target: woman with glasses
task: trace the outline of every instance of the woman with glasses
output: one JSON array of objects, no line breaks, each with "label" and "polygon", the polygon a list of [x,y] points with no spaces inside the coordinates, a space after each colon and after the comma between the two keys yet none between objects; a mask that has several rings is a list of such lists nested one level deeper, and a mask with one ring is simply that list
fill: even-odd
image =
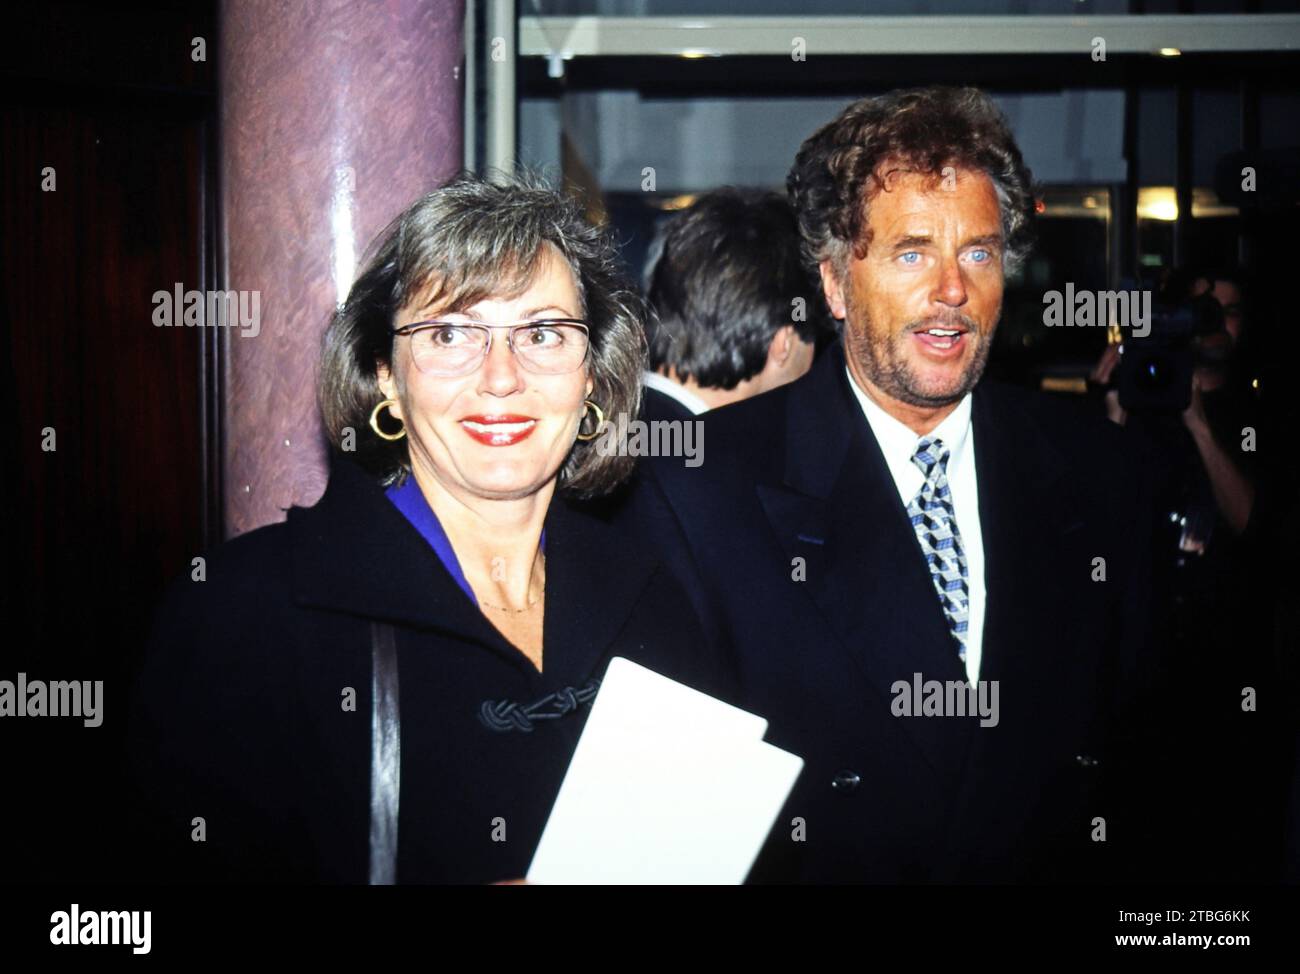
[{"label": "woman with glasses", "polygon": [[588,508],[628,479],[634,459],[597,446],[603,422],[638,414],[644,358],[641,305],[617,275],[612,243],[571,201],[538,185],[463,177],[418,200],[389,226],[326,332],[318,389],[325,429],[333,448],[328,489],[315,506],[230,542],[209,558],[205,582],[178,582],[163,608],[140,685],[134,749],[161,817],[151,820],[174,874],[317,882],[494,882],[524,876],[606,667],[618,655],[710,693],[730,696],[730,678],[706,647],[689,600],[662,567]]}]

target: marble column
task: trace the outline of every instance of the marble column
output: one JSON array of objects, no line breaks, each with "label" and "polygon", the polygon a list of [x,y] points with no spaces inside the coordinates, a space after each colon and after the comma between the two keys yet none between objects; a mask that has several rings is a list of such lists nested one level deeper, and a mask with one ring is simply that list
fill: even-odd
[{"label": "marble column", "polygon": [[224,288],[245,293],[245,307],[259,311],[254,327],[225,327],[224,510],[227,537],[282,519],[289,506],[314,504],[325,487],[327,450],[318,415],[314,387],[321,336],[333,309],[344,298],[371,239],[405,206],[462,167],[463,0],[319,0],[305,5],[265,0],[223,0],[220,12],[220,224],[224,247]]}]

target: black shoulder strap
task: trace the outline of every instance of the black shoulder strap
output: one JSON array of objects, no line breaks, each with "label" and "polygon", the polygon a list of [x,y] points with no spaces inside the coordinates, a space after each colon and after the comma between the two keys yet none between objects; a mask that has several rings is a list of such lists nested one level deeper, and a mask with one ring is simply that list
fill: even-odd
[{"label": "black shoulder strap", "polygon": [[392,885],[396,883],[400,771],[400,730],[398,664],[393,625],[376,621],[371,623],[372,662],[372,745],[369,856],[369,883],[373,885]]}]

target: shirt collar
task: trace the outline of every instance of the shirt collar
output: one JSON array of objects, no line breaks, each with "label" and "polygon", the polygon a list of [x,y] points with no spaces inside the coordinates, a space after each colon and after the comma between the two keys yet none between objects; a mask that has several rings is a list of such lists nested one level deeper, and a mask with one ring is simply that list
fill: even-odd
[{"label": "shirt collar", "polygon": [[676,382],[656,372],[647,371],[644,377],[645,385],[671,397],[696,416],[707,411],[711,408],[706,402],[683,386]]},{"label": "shirt collar", "polygon": [[[921,437],[903,423],[889,414],[861,389],[846,366],[850,386],[884,455],[896,482],[902,483],[904,474],[910,477],[912,472],[921,473],[911,460]],[[971,396],[968,392],[928,436],[942,440],[949,450],[949,472],[960,461],[969,437],[971,422]]]}]

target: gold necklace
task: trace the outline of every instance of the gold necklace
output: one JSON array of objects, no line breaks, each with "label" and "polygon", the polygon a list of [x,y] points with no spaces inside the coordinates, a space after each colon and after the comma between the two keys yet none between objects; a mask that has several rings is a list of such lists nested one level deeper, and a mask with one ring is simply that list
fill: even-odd
[{"label": "gold necklace", "polygon": [[485,601],[480,598],[479,604],[492,609],[517,614],[528,612],[541,601],[540,597],[536,600],[532,601],[524,608],[520,609],[516,609],[504,606],[499,606]]}]

